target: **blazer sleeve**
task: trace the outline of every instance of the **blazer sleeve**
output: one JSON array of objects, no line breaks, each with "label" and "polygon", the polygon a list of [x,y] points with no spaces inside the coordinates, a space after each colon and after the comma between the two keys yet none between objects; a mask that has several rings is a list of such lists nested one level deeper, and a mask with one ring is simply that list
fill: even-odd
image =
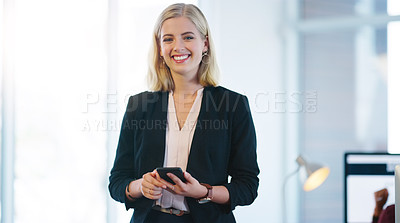
[{"label": "blazer sleeve", "polygon": [[246,96],[240,95],[240,99],[233,108],[232,128],[231,145],[231,151],[229,160],[228,173],[231,177],[230,183],[223,185],[228,189],[230,196],[230,204],[226,206],[226,211],[234,210],[237,205],[248,205],[252,203],[257,196],[257,192],[259,184],[258,173],[259,175],[259,168],[257,163],[256,146],[256,138],[255,129],[250,111],[248,100]]},{"label": "blazer sleeve", "polygon": [[121,127],[119,140],[113,167],[110,174],[109,181],[109,190],[111,197],[115,200],[125,204],[127,210],[131,208],[144,205],[143,201],[144,202],[150,201],[142,197],[132,201],[127,198],[125,194],[126,188],[131,181],[136,180],[137,173],[135,172],[134,159],[135,154],[134,153],[135,132],[137,129],[135,123],[135,115],[137,111],[140,104],[139,96],[130,96],[126,111],[124,115]]}]

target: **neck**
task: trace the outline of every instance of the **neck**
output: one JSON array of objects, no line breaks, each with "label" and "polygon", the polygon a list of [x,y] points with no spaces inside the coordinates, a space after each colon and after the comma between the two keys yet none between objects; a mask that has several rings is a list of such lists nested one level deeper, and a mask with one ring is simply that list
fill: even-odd
[{"label": "neck", "polygon": [[196,93],[197,91],[198,90],[203,87],[199,82],[197,78],[197,75],[192,78],[188,78],[182,75],[173,75],[174,83],[175,85],[174,94],[179,94],[179,95],[183,94],[185,95],[187,94],[192,95]]}]

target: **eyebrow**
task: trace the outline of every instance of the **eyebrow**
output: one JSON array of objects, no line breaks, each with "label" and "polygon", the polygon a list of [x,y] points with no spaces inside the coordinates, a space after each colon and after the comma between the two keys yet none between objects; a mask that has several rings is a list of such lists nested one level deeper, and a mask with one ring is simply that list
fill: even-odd
[{"label": "eyebrow", "polygon": [[189,32],[182,33],[181,35],[185,35],[190,34],[194,35],[194,33],[189,31]]},{"label": "eyebrow", "polygon": [[[185,35],[190,34],[194,35],[194,33],[189,31],[187,32],[185,32],[181,34],[181,36]],[[163,38],[165,37],[174,36],[171,34],[165,34],[161,37]]]},{"label": "eyebrow", "polygon": [[163,38],[167,36],[174,36],[171,34],[166,34],[161,37]]}]

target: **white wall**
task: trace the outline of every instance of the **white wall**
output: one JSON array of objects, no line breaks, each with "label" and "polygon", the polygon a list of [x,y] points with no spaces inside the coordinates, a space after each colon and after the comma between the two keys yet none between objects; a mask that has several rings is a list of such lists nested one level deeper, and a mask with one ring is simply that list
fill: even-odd
[{"label": "white wall", "polygon": [[282,92],[284,76],[282,70],[282,39],[280,31],[282,6],[282,2],[278,0],[271,0],[267,1],[261,0],[238,0],[234,1],[226,0],[208,1],[200,0],[199,4],[209,21],[217,50],[218,60],[221,71],[222,81],[221,85],[246,95],[249,100],[257,132],[258,150],[258,162],[261,170],[260,179],[259,196],[251,206],[237,208],[234,213],[238,222],[281,222],[281,200],[283,147],[283,113],[275,109],[275,93]]}]

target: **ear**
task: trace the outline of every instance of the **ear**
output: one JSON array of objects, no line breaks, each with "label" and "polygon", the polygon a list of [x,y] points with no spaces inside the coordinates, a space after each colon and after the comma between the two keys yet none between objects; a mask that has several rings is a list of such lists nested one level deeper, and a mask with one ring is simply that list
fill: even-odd
[{"label": "ear", "polygon": [[202,53],[203,52],[209,51],[208,50],[209,44],[208,37],[207,35],[204,40],[204,45]]},{"label": "ear", "polygon": [[157,44],[157,48],[159,51],[159,56],[162,57],[163,57],[163,54],[161,46],[158,42]]}]

